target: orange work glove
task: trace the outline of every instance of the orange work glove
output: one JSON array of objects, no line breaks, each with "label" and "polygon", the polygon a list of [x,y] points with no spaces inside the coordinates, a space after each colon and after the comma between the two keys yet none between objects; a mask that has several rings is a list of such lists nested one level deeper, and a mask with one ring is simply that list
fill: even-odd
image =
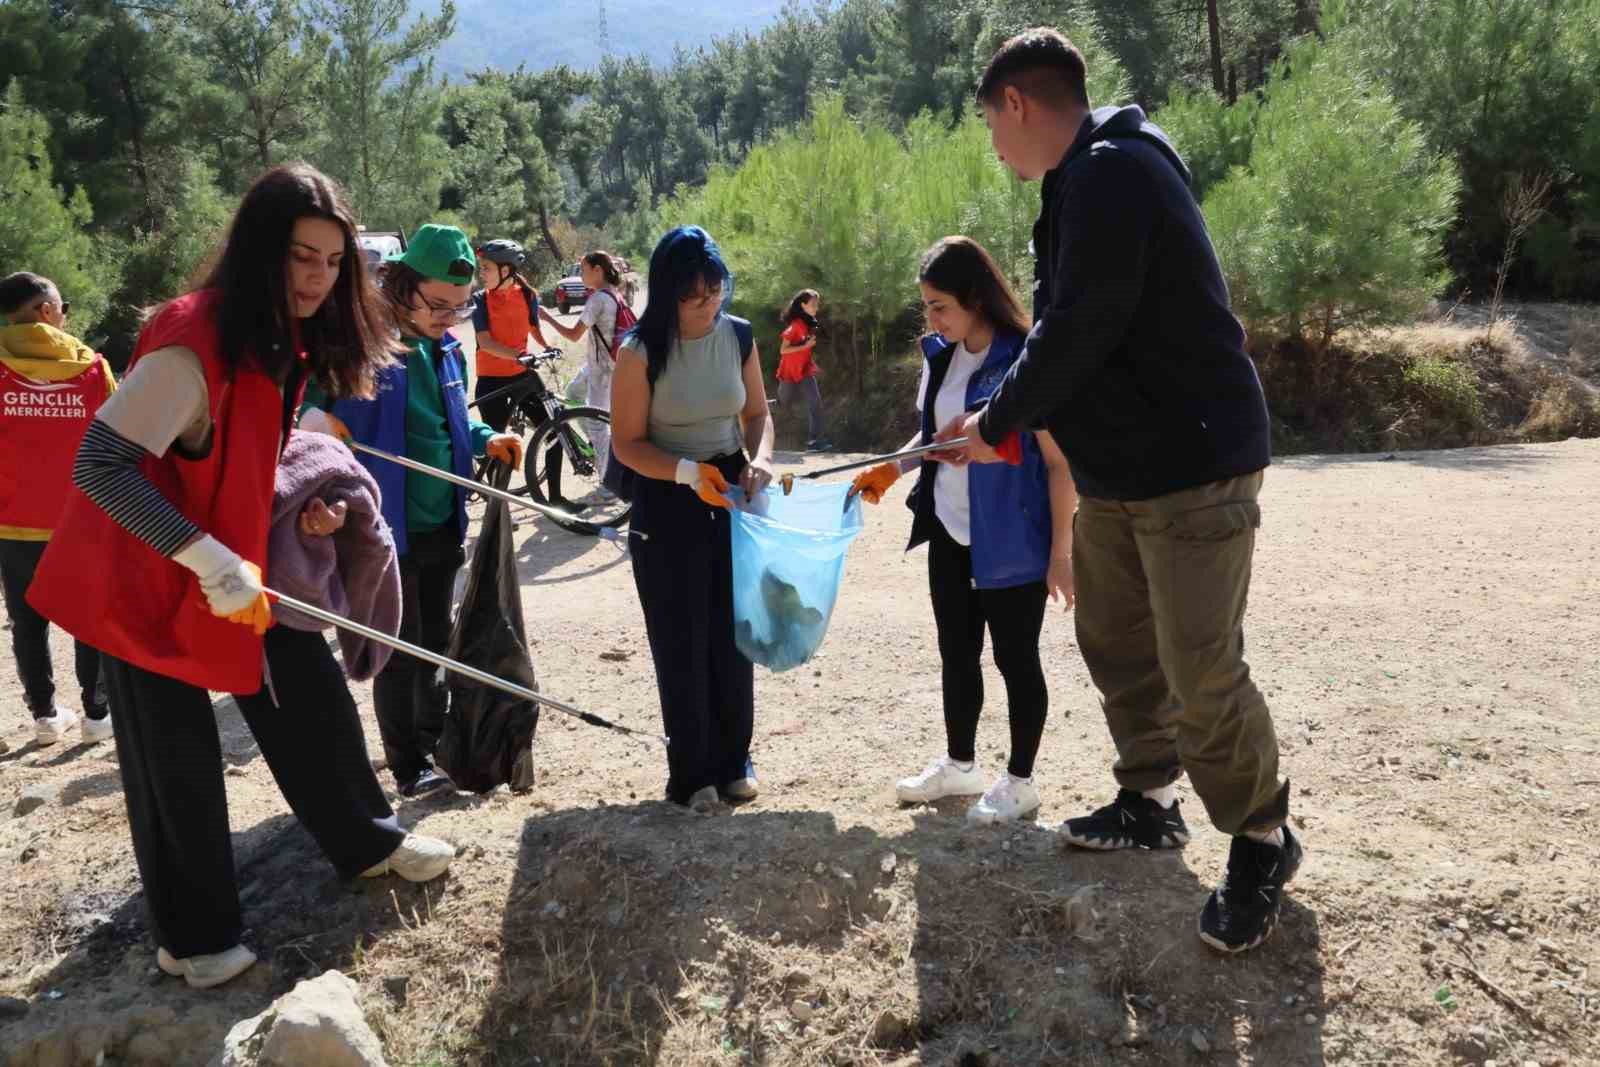
[{"label": "orange work glove", "polygon": [[902,476],[898,463],[891,461],[870,468],[857,475],[852,484],[852,492],[860,494],[868,503],[875,505],[879,503],[886,492]]},{"label": "orange work glove", "polygon": [[488,440],[485,449],[486,455],[515,469],[522,465],[523,449],[522,440],[513,434],[500,434]]},{"label": "orange work glove", "polygon": [[328,434],[348,444],[353,440],[353,435],[343,420],[328,412],[313,408],[309,408],[301,415],[299,427],[304,430]]},{"label": "orange work glove", "polygon": [[699,498],[708,505],[732,510],[732,502],[723,495],[731,486],[715,465],[707,463],[699,463],[686,459],[680,459],[677,465],[675,481],[694,490]]},{"label": "orange work glove", "polygon": [[[270,601],[265,592],[259,592],[251,603],[245,609],[226,615],[227,621],[251,627],[257,636],[262,636],[274,623]],[[255,585],[259,588],[261,584],[261,576],[259,568],[249,561],[245,561],[240,565],[254,580]]]}]

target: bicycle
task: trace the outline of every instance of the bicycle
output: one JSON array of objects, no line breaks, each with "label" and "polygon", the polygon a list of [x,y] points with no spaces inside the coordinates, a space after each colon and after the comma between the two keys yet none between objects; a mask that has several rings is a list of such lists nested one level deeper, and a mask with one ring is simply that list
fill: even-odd
[{"label": "bicycle", "polygon": [[[525,444],[523,470],[525,485],[509,491],[528,494],[537,502],[561,508],[550,491],[549,453],[559,444],[556,463],[565,456],[567,469],[560,473],[562,494],[575,518],[553,520],[570,532],[594,537],[604,527],[619,528],[627,523],[632,505],[608,492],[601,483],[601,468],[607,457],[599,455],[590,438],[596,424],[610,426],[609,411],[594,407],[569,405],[563,396],[538,378],[515,382],[472,403],[471,407],[492,396],[507,396],[513,401],[506,431],[522,438],[533,428],[523,405],[529,398],[542,405],[547,417]],[[565,354],[554,348],[520,357],[518,362],[531,371],[545,366],[553,371]],[[489,460],[482,460],[474,471],[477,480],[484,481]]]}]

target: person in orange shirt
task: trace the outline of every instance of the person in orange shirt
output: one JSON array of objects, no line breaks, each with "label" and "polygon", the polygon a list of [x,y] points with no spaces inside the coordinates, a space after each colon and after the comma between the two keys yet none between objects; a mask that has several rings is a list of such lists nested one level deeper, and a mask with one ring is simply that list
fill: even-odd
[{"label": "person in orange shirt", "polygon": [[808,407],[808,451],[825,451],[833,446],[823,433],[823,414],[819,388],[816,379],[819,369],[813,358],[818,326],[816,316],[820,308],[820,295],[815,289],[805,289],[797,293],[780,319],[783,327],[777,376],[779,384],[779,404],[786,405],[795,397],[803,397]]},{"label": "person in orange shirt", "polygon": [[[477,340],[475,400],[483,421],[498,432],[505,432],[514,403],[519,406],[535,430],[549,419],[538,397],[546,388],[537,372],[523,366],[517,358],[527,353],[530,333],[541,349],[552,347],[540,329],[538,289],[521,272],[528,256],[518,242],[496,238],[478,247],[479,278],[484,287],[471,317]],[[560,508],[571,507],[560,492],[563,455],[558,440],[547,451],[545,459],[549,480],[550,505]],[[507,388],[521,383],[525,389]]]}]

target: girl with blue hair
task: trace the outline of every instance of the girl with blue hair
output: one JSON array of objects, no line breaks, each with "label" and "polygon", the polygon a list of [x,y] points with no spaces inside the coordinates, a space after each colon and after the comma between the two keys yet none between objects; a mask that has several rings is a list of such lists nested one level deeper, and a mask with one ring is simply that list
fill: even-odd
[{"label": "girl with blue hair", "polygon": [[759,359],[748,323],[723,312],[732,280],[716,244],[702,228],[691,226],[672,230],[658,243],[650,261],[647,306],[635,329],[625,338],[616,361],[612,389],[612,446],[618,461],[639,475],[633,493],[631,556],[656,672],[665,731],[669,735],[667,800],[704,811],[726,799],[747,800],[757,796],[757,782],[749,754],[753,727],[753,666],[735,647],[729,487],[737,483],[749,500],[772,480],[773,433]]}]

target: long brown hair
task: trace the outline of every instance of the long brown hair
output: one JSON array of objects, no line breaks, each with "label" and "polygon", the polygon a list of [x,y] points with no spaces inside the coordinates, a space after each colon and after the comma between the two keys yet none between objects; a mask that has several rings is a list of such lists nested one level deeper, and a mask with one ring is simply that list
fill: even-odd
[{"label": "long brown hair", "polygon": [[334,287],[315,315],[300,321],[301,339],[311,360],[312,375],[332,396],[372,396],[378,371],[391,362],[396,349],[388,314],[370,278],[351,211],[336,183],[310,165],[299,162],[277,166],[262,174],[243,197],[228,232],[201,287],[218,290],[217,311],[222,360],[235,367],[247,359],[269,376],[281,379],[295,358],[290,336],[294,317],[287,289],[287,264],[294,225],[301,217],[318,217],[338,224],[344,233],[344,256]]},{"label": "long brown hair", "polygon": [[1029,317],[992,257],[980,244],[965,236],[949,236],[940,240],[925,254],[919,269],[919,281],[951,296],[966,310],[980,314],[997,330],[1009,330],[1025,336],[1031,328]]}]

